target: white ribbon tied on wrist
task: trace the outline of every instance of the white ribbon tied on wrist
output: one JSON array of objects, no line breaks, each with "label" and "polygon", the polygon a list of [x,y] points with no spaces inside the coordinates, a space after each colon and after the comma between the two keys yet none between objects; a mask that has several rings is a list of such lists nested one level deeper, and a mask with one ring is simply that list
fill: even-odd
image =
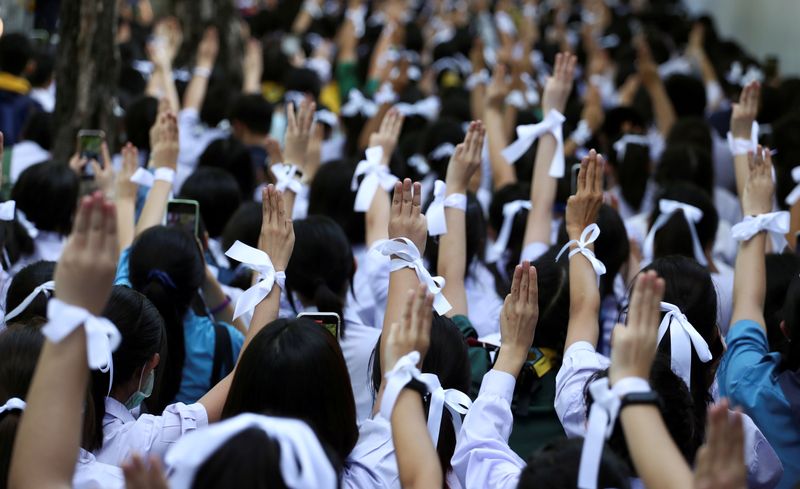
[{"label": "white ribbon tied on wrist", "polygon": [[592,395],[593,403],[589,413],[587,430],[582,449],[578,477],[578,488],[583,489],[596,489],[600,463],[605,441],[612,434],[621,405],[621,398],[625,395],[636,392],[647,392],[651,390],[647,381],[637,377],[629,377],[618,380],[613,388],[609,388],[609,379],[605,377],[596,380],[589,385],[589,391]]},{"label": "white ribbon tied on wrist", "polygon": [[38,296],[43,293],[44,293],[48,299],[52,294],[55,288],[55,282],[51,280],[43,283],[36,287],[34,289],[28,296],[11,311],[5,315],[5,321],[6,323],[16,317],[23,313]]},{"label": "white ribbon tied on wrist", "polygon": [[790,228],[790,215],[788,211],[779,211],[755,216],[747,216],[739,223],[732,227],[731,232],[733,239],[740,241],[747,241],[760,232],[765,231],[769,233],[773,246],[773,252],[780,254],[787,245],[785,234],[789,232]]},{"label": "white ribbon tied on wrist", "polygon": [[[382,164],[383,154],[383,149],[379,146],[371,147],[366,150],[366,159],[361,161],[356,168],[351,184],[351,190],[357,192],[353,209],[357,212],[367,212],[371,205],[372,201],[379,186],[388,192],[392,190],[398,178],[391,174],[387,166]],[[358,179],[360,176],[365,176],[359,186]]]},{"label": "white ribbon tied on wrist", "polygon": [[130,181],[144,187],[152,187],[156,180],[164,181],[171,184],[174,182],[175,174],[175,170],[168,168],[159,168],[155,169],[154,173],[149,172],[147,169],[139,167],[131,177]]},{"label": "white ribbon tied on wrist", "polygon": [[584,229],[581,234],[579,239],[567,242],[561,249],[556,257],[556,261],[574,244],[578,246],[571,250],[568,255],[569,259],[578,254],[582,254],[591,264],[598,278],[606,273],[606,266],[596,257],[594,253],[588,246],[596,241],[600,234],[600,227],[596,224],[591,224]]},{"label": "white ribbon tied on wrist", "polygon": [[434,297],[433,306],[438,314],[443,315],[447,313],[452,307],[442,293],[442,290],[445,285],[445,279],[439,276],[433,277],[424,266],[419,250],[413,242],[406,238],[403,237],[394,239],[385,240],[377,244],[375,249],[385,256],[394,256],[391,260],[390,267],[391,273],[404,268],[410,268],[414,270],[420,282],[426,286],[428,290]]},{"label": "white ribbon tied on wrist", "polygon": [[750,139],[735,138],[731,132],[727,132],[727,140],[731,153],[735,156],[746,155],[750,152],[756,152],[758,144],[759,124],[755,121],[752,122],[751,133]]},{"label": "white ribbon tied on wrist", "polygon": [[199,468],[216,452],[231,439],[243,431],[254,428],[261,430],[277,443],[280,449],[280,464],[281,476],[286,487],[297,489],[335,489],[338,485],[337,475],[317,437],[306,423],[297,419],[273,417],[246,413],[186,434],[167,452],[165,462],[173,471],[169,480],[171,489],[188,489],[192,487]]},{"label": "white ribbon tied on wrist", "polygon": [[654,241],[656,233],[664,226],[665,226],[674,213],[681,211],[688,224],[692,240],[694,256],[697,262],[706,267],[708,263],[697,233],[696,224],[703,219],[703,212],[698,208],[685,203],[667,199],[661,199],[659,202],[659,209],[661,213],[653,224],[645,239],[642,251],[645,263],[652,263],[654,252]]},{"label": "white ribbon tied on wrist", "polygon": [[460,431],[462,423],[461,415],[465,415],[472,405],[472,401],[469,396],[456,389],[444,389],[441,385],[439,378],[435,374],[427,373],[422,373],[420,377],[427,387],[431,396],[429,407],[427,427],[435,448],[437,447],[439,438],[444,409],[446,409],[450,412],[455,435],[457,436]]},{"label": "white ribbon tied on wrist", "polygon": [[420,362],[421,354],[416,351],[412,351],[399,359],[390,371],[385,374],[386,383],[383,395],[381,399],[380,414],[387,420],[391,421],[391,416],[398,397],[403,388],[413,379],[422,380],[420,370],[415,366]]},{"label": "white ribbon tied on wrist", "polygon": [[22,400],[18,398],[14,397],[15,398],[9,398],[4,405],[0,406],[0,415],[6,412],[14,410],[24,411],[26,407],[26,403]]},{"label": "white ribbon tied on wrist", "polygon": [[274,163],[270,168],[276,180],[275,188],[279,191],[283,192],[288,190],[298,195],[302,192],[303,186],[302,182],[298,178],[298,167],[295,165],[279,163]]},{"label": "white ribbon tied on wrist", "polygon": [[524,125],[516,127],[517,140],[503,150],[502,153],[503,157],[511,164],[515,162],[531,147],[535,140],[544,134],[549,133],[553,135],[556,140],[556,150],[550,168],[549,175],[554,178],[560,178],[564,176],[565,171],[563,138],[562,125],[566,119],[558,110],[551,109],[542,121],[536,124],[530,125]]},{"label": "white ribbon tied on wrist", "polygon": [[235,307],[233,320],[252,310],[269,295],[275,284],[284,290],[286,276],[284,271],[276,271],[270,258],[265,252],[247,245],[237,240],[225,254],[229,257],[239,262],[258,273],[257,282],[243,293],[238,300]]},{"label": "white ribbon tied on wrist", "polygon": [[507,248],[513,226],[515,216],[523,209],[530,210],[532,207],[531,202],[527,200],[519,200],[506,203],[503,207],[503,223],[495,241],[487,250],[486,255],[486,259],[488,263],[495,263],[502,257]]},{"label": "white ribbon tied on wrist", "polygon": [[793,181],[797,184],[793,190],[789,193],[785,199],[785,203],[789,206],[792,206],[800,200],[800,166],[797,166],[792,169],[791,174]]},{"label": "white ribbon tied on wrist", "polygon": [[445,214],[445,208],[449,207],[458,209],[462,211],[466,211],[467,198],[465,194],[456,194],[446,195],[447,190],[445,182],[436,179],[434,187],[434,199],[427,211],[426,216],[429,235],[434,236],[443,235],[447,233],[447,226]]},{"label": "white ribbon tied on wrist", "polygon": [[15,218],[15,214],[16,204],[14,200],[10,200],[0,204],[0,220],[5,221],[13,221]]},{"label": "white ribbon tied on wrist", "polygon": [[687,387],[691,387],[691,354],[693,349],[696,353],[701,362],[705,363],[711,360],[712,356],[708,344],[677,306],[666,302],[660,302],[660,310],[666,313],[659,326],[658,335],[659,344],[669,328],[671,347],[671,370],[683,380]]}]

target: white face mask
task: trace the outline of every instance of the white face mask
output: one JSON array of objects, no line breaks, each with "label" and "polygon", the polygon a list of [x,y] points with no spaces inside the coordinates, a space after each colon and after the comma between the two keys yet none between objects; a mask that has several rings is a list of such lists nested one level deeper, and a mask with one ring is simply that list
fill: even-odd
[{"label": "white face mask", "polygon": [[145,382],[144,386],[142,386],[142,379],[141,375],[143,375],[144,369],[143,369],[141,374],[137,391],[132,394],[124,404],[128,410],[132,410],[140,406],[143,401],[151,396],[154,388],[154,369],[151,369]]}]

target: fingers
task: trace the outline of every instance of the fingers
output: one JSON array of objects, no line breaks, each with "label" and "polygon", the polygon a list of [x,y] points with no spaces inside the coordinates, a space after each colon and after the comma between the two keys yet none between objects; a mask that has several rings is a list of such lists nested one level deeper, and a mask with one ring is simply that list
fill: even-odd
[{"label": "fingers", "polygon": [[512,304],[516,303],[519,299],[520,292],[522,279],[522,266],[518,264],[515,268],[513,276],[511,289],[510,294]]},{"label": "fingers", "polygon": [[647,326],[657,333],[658,326],[660,322],[660,304],[664,296],[665,284],[664,278],[656,277],[653,283],[651,302],[651,306],[649,309],[649,316],[645,318]]},{"label": "fingers", "polygon": [[640,273],[636,280],[635,286],[631,295],[627,319],[627,326],[635,328],[641,324],[641,316],[644,290],[646,286],[647,278],[647,272],[643,273]]},{"label": "fingers", "polygon": [[528,270],[528,282],[529,286],[528,291],[527,302],[532,305],[538,306],[538,273],[536,267],[530,266]]},{"label": "fingers", "polygon": [[283,197],[283,192],[276,190],[275,195],[276,193],[277,212],[276,216],[278,220],[277,223],[279,225],[283,225],[286,219],[285,204]]},{"label": "fingers", "polygon": [[[519,302],[520,298],[524,301],[527,301],[527,299],[529,288],[529,274],[530,264],[528,261],[524,261],[520,269],[520,288],[519,293],[517,298],[517,302]],[[515,272],[516,275],[516,269]]]},{"label": "fingers", "polygon": [[601,155],[597,155],[595,162],[595,173],[593,181],[592,179],[593,185],[592,189],[594,194],[602,193],[603,189],[603,175],[604,159]]},{"label": "fingers", "polygon": [[406,178],[402,184],[402,214],[409,216],[412,214],[412,202],[413,198],[412,191],[412,183],[410,179]]},{"label": "fingers", "polygon": [[287,131],[289,133],[295,133],[297,130],[297,123],[295,114],[294,103],[290,102],[286,104]]},{"label": "fingers", "polygon": [[105,251],[109,259],[115,262],[117,261],[119,253],[119,246],[117,238],[117,221],[116,208],[112,202],[104,202],[103,210],[105,217]]},{"label": "fingers", "polygon": [[392,214],[398,214],[402,212],[403,185],[403,182],[396,182],[392,197]]},{"label": "fingers", "polygon": [[81,200],[74,220],[71,238],[82,245],[85,243],[88,233],[91,211],[93,204],[93,200],[91,196],[86,196]]},{"label": "fingers", "polygon": [[103,205],[103,200],[99,193],[95,193],[92,197],[91,211],[89,215],[88,246],[90,250],[99,250],[103,248],[105,243],[105,217]]},{"label": "fingers", "polygon": [[412,189],[412,215],[415,216],[421,214],[421,203],[422,191],[420,182],[414,182]]},{"label": "fingers", "polygon": [[591,192],[593,188],[597,170],[597,152],[593,149],[591,149],[588,157],[586,179],[584,183],[584,191],[587,191]]},{"label": "fingers", "polygon": [[588,166],[589,166],[589,156],[587,156],[582,159],[577,179],[577,190],[575,194],[582,193],[586,187]]}]

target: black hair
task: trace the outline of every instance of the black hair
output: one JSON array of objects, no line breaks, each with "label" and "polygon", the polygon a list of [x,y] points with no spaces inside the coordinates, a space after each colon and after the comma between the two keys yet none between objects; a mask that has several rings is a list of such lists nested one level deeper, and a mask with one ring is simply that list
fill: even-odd
[{"label": "black hair", "polygon": [[79,195],[80,180],[76,173],[65,164],[54,162],[46,162],[31,166],[21,173],[11,192],[11,199],[16,201],[18,211],[23,211],[28,219],[41,231],[48,231],[66,235],[70,233]]},{"label": "black hair", "polygon": [[200,119],[207,127],[216,127],[227,115],[232,95],[229,86],[222,80],[212,78],[206,95],[203,101],[199,114]]},{"label": "black hair", "polygon": [[432,153],[443,144],[452,144],[454,147],[459,144],[464,140],[465,134],[462,123],[454,119],[441,118],[428,125],[427,129],[422,134],[420,145],[421,154],[426,158],[429,165],[439,178],[444,179],[447,172],[447,167],[452,154],[445,155],[434,158]]},{"label": "black hair", "polygon": [[781,321],[785,320],[785,313],[789,313],[793,305],[785,303],[792,282],[800,273],[800,256],[793,253],[782,254],[772,253],[765,256],[766,269],[766,290],[764,308],[764,315],[769,347],[771,352],[784,352],[788,342],[780,327]]},{"label": "black hair", "polygon": [[709,153],[713,153],[713,142],[711,134],[711,128],[708,122],[702,117],[684,117],[676,121],[672,126],[666,140],[666,144],[667,150],[671,145],[684,144],[689,144],[700,147]]},{"label": "black hair", "polygon": [[312,302],[320,312],[332,312],[338,314],[342,321],[341,335],[345,335],[344,312],[347,292],[355,271],[353,255],[348,239],[341,227],[333,220],[325,216],[312,216],[294,222],[295,244],[286,272],[286,296],[294,308],[294,294]]},{"label": "black hair", "polygon": [[563,352],[569,318],[570,299],[569,294],[569,276],[568,261],[563,259],[557,262],[555,258],[559,250],[557,247],[552,247],[531,264],[536,268],[539,288],[538,302],[539,310],[539,316],[533,346],[554,349],[559,355]]},{"label": "black hair", "polygon": [[[573,489],[578,486],[578,476],[583,444],[583,439],[562,439],[548,444],[535,452],[528,458],[526,467],[521,471],[517,489]],[[629,470],[625,463],[605,444],[602,454],[598,471],[597,487],[612,487],[620,489],[626,489],[630,488],[629,475]]]},{"label": "black hair", "polygon": [[667,147],[661,156],[660,163],[655,174],[655,180],[661,187],[667,187],[679,182],[694,184],[706,194],[709,198],[713,198],[714,168],[711,153],[699,146],[692,144],[675,144]]},{"label": "black hair", "polygon": [[783,349],[780,370],[800,371],[800,278],[795,274],[786,293],[782,312],[783,320],[790,336],[790,341],[786,341]]},{"label": "black hair", "polygon": [[[671,185],[661,190],[656,197],[652,212],[649,219],[650,228],[660,215],[659,200],[668,199],[688,204],[697,208],[703,213],[702,219],[694,225],[701,245],[704,250],[712,246],[714,242],[719,222],[718,214],[709,196],[693,183],[680,182]],[[695,258],[689,222],[681,210],[674,213],[663,227],[658,230],[654,239],[653,251],[654,257],[661,257],[669,255],[680,255]]]},{"label": "black hair", "polygon": [[[466,258],[465,269],[468,276],[470,269],[470,265],[476,260],[482,263],[485,252],[486,240],[486,232],[487,226],[482,207],[474,194],[467,191],[466,224]],[[425,252],[425,256],[429,265],[429,269],[434,275],[438,274],[439,237],[428,236]]]},{"label": "black hair", "polygon": [[33,71],[29,74],[28,78],[32,86],[37,87],[45,87],[48,83],[52,81],[55,64],[54,56],[45,50],[40,50],[34,55],[35,65]]},{"label": "black hair", "polygon": [[[528,213],[528,209],[521,209],[514,217],[506,251],[508,258],[505,262],[504,270],[499,268],[499,264],[503,262],[502,258],[490,267],[495,277],[495,283],[497,294],[504,298],[510,290],[514,269],[519,262],[523,247],[524,236]],[[529,183],[517,183],[509,184],[495,191],[489,209],[489,222],[494,231],[499,233],[504,220],[503,207],[509,202],[520,200],[528,201],[530,197]]]},{"label": "black hair", "polygon": [[163,318],[166,332],[167,351],[159,399],[148,406],[155,412],[160,412],[173,401],[180,388],[185,358],[185,346],[183,321],[204,280],[204,263],[196,238],[181,229],[162,226],[155,226],[143,232],[132,245],[129,258],[130,281],[133,288],[146,296],[156,308]]},{"label": "black hair", "polygon": [[328,331],[307,318],[277,319],[258,332],[241,355],[222,414],[223,420],[246,412],[295,417],[307,422],[323,441],[329,445],[342,463],[354,448],[358,438],[355,403],[349,373],[339,344]]},{"label": "black hair", "polygon": [[[615,170],[616,178],[620,188],[620,192],[625,201],[634,209],[640,209],[646,192],[651,171],[650,162],[650,151],[648,146],[634,143],[627,143],[622,159],[613,146],[617,139],[609,141],[610,149],[607,153],[608,161]],[[624,137],[623,133],[618,137]]]},{"label": "black hair", "polygon": [[[22,268],[12,279],[6,295],[6,315],[18,307],[33,291],[37,287],[46,282],[53,280],[56,263],[49,261],[38,261]],[[35,317],[47,318],[47,304],[53,292],[47,294],[41,293],[36,296],[23,312],[11,319],[16,322]]]},{"label": "black hair", "polygon": [[52,147],[54,133],[53,114],[40,110],[32,110],[29,114],[25,122],[20,133],[20,140],[25,140],[34,142],[40,146],[44,150],[50,151]]},{"label": "black hair", "polygon": [[0,39],[0,71],[6,72],[16,76],[21,76],[24,72],[33,54],[33,49],[31,43],[26,35],[20,32],[5,33]]},{"label": "black hair", "polygon": [[199,204],[199,211],[210,237],[215,238],[221,235],[226,224],[238,208],[242,200],[241,190],[236,180],[228,171],[214,167],[200,167],[195,170],[183,184],[180,191],[179,198],[183,199],[196,200]]},{"label": "black hair", "polygon": [[315,101],[319,99],[322,84],[315,70],[307,68],[291,68],[285,73],[284,84],[287,91],[296,91],[311,95]]},{"label": "black hair", "polygon": [[[15,325],[0,332],[0,403],[5,403],[12,398],[18,398],[25,401],[28,391],[45,338],[34,328]],[[8,482],[8,476],[16,433],[22,412],[15,410],[10,410],[0,414],[0,489],[6,489]]]},{"label": "black hair", "polygon": [[158,109],[158,100],[154,97],[145,95],[134,99],[128,106],[125,114],[124,121],[127,140],[140,151],[150,152],[150,142],[149,131],[156,121]]},{"label": "black hair", "polygon": [[792,170],[800,160],[800,116],[794,114],[783,117],[773,125],[772,137],[773,147],[779,151],[773,158],[777,180],[775,192],[778,204],[785,209],[785,199],[796,185],[791,175]]},{"label": "black hair", "polygon": [[331,218],[341,226],[352,245],[364,244],[365,235],[365,221],[363,213],[357,213],[353,210],[356,192],[351,191],[351,183],[355,168],[352,164],[342,161],[334,161],[320,167],[310,186],[308,215],[323,215]]},{"label": "black hair", "polygon": [[202,153],[198,161],[198,168],[205,167],[214,167],[226,170],[237,180],[242,196],[250,199],[256,187],[255,170],[250,153],[245,145],[232,136],[213,141]]},{"label": "black hair", "polygon": [[238,121],[254,133],[266,135],[270,132],[271,123],[273,108],[260,94],[240,94],[234,99],[229,116],[231,123]]},{"label": "black hair", "polygon": [[[438,376],[441,386],[445,389],[455,389],[468,394],[470,386],[470,364],[466,341],[462,333],[452,319],[433,312],[430,336],[430,346],[423,360],[421,371],[425,373],[432,373]],[[449,411],[444,409],[438,441],[437,448],[438,457],[444,474],[448,473],[451,468],[451,459],[455,449],[456,434],[453,429],[452,419]],[[380,345],[380,339],[373,352],[372,365],[372,387],[376,394],[379,390],[382,379],[380,366],[381,362]],[[426,414],[429,406],[425,406]]]},{"label": "black hair", "polygon": [[11,221],[0,221],[0,249],[5,250],[5,254],[0,254],[0,262],[5,270],[10,270],[15,263],[23,256],[32,254],[35,250],[34,246],[34,242],[26,230],[16,218]]},{"label": "black hair", "polygon": [[678,119],[689,116],[703,117],[707,103],[705,87],[702,81],[696,77],[688,75],[676,74],[669,77],[665,83],[665,89],[671,101]]}]

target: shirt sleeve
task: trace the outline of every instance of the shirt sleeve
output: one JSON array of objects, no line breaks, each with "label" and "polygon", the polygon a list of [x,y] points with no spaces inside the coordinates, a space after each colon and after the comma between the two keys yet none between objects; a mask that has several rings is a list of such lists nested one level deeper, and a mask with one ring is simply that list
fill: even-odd
[{"label": "shirt sleeve", "polygon": [[775,451],[763,434],[747,414],[742,413],[744,436],[745,462],[747,467],[748,481],[748,487],[762,489],[775,488],[783,476],[783,466]]},{"label": "shirt sleeve", "polygon": [[114,281],[114,285],[123,285],[128,287],[132,287],[129,277],[129,264],[130,246],[120,253],[119,262],[118,261],[116,276]]},{"label": "shirt sleeve", "polygon": [[580,341],[573,344],[565,351],[561,367],[556,377],[555,410],[567,436],[571,438],[585,435],[586,411],[584,393],[586,383],[593,374],[608,367],[610,363],[606,357],[597,353],[593,345],[584,341]]},{"label": "shirt sleeve", "polygon": [[[156,456],[162,460],[169,448],[185,434],[208,425],[208,419],[205,407],[199,403],[188,405],[181,403],[176,403],[166,407],[161,416],[143,415],[138,418],[131,429],[137,431],[145,438],[142,442],[141,451],[150,455]],[[134,444],[129,433],[129,441]]]},{"label": "shirt sleeve", "polygon": [[717,374],[720,392],[724,396],[733,396],[742,379],[746,377],[752,379],[752,369],[760,363],[769,352],[768,343],[765,330],[756,322],[751,320],[740,320],[732,325],[727,336],[727,350],[721,361]]},{"label": "shirt sleeve", "polygon": [[521,471],[525,466],[525,462],[509,447],[508,442],[513,424],[511,402],[516,381],[514,377],[504,372],[491,370],[484,377],[479,395],[465,417],[457,442],[452,461],[453,470],[464,488],[481,488],[485,487],[513,489],[517,487]]},{"label": "shirt sleeve", "polygon": [[[364,255],[364,264],[368,281],[370,285],[375,303],[375,308],[381,311],[385,311],[388,300],[389,281],[391,272],[391,265],[389,257],[383,255],[377,251],[373,245]],[[377,324],[376,327],[381,327]]]}]

